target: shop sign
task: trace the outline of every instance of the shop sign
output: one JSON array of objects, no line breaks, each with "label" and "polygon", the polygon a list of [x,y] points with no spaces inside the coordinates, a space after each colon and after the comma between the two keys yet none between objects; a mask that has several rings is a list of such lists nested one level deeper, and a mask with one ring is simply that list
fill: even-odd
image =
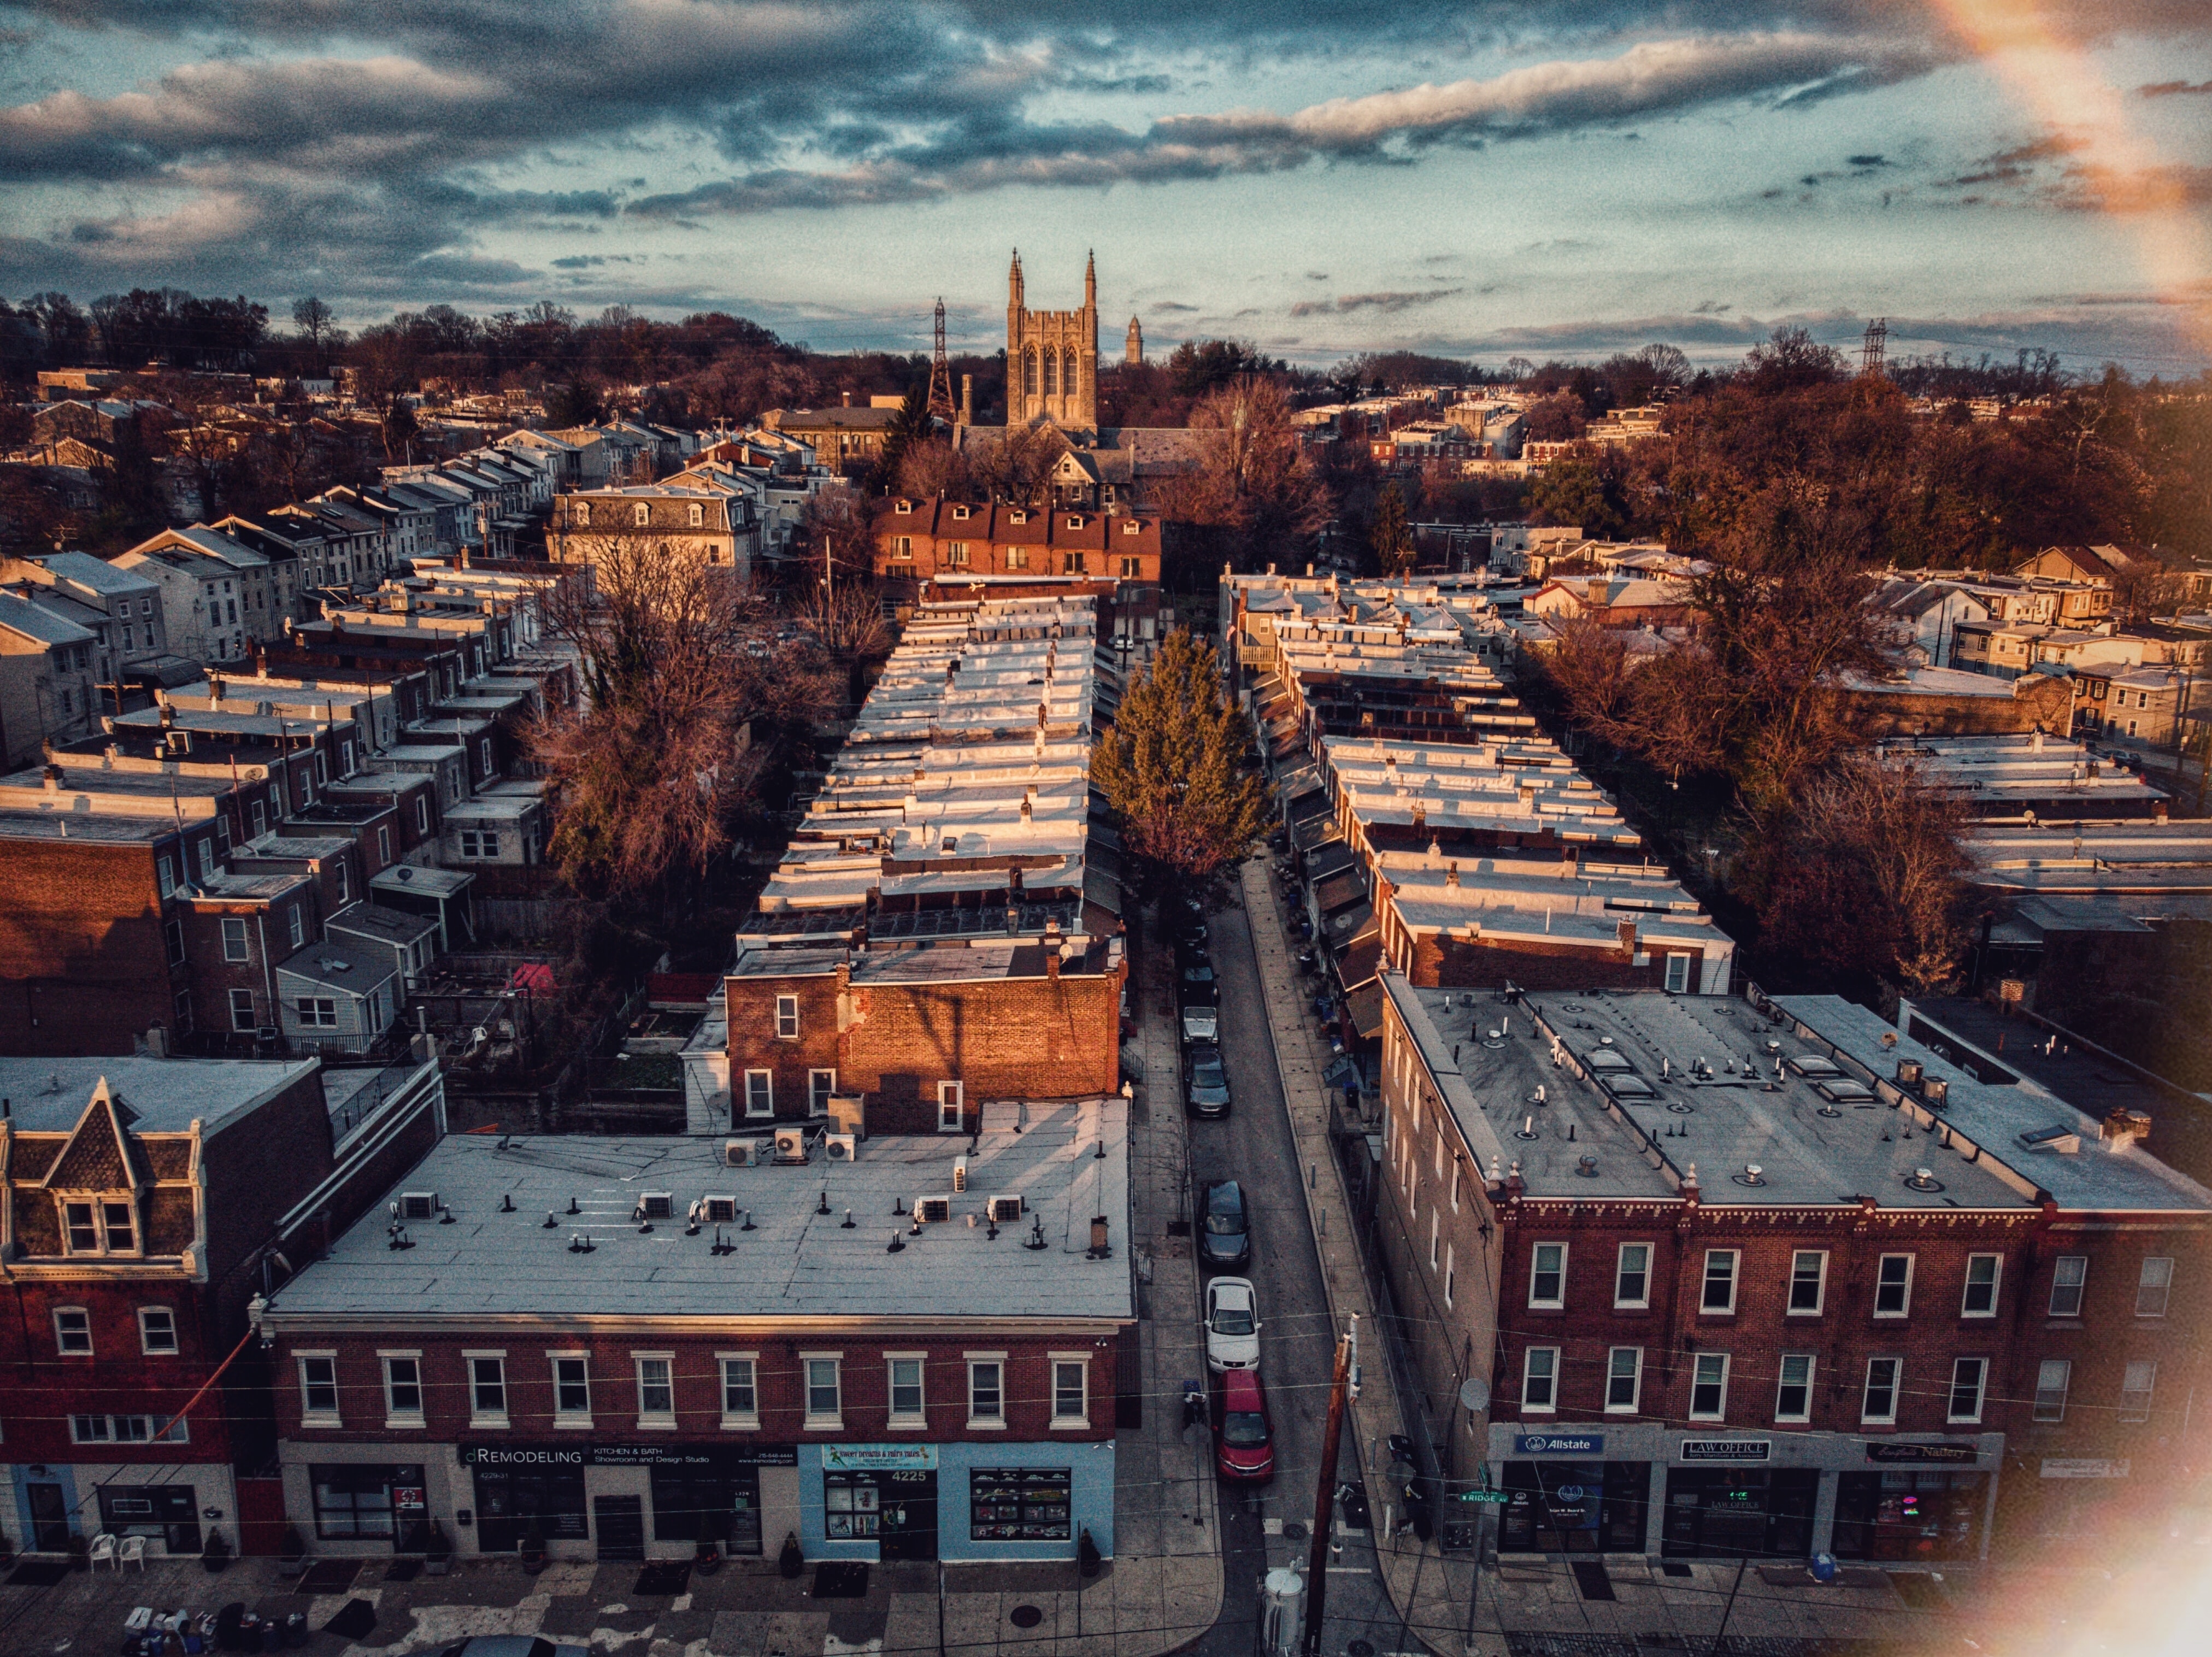
[{"label": "shop sign", "polygon": [[1603,1435],[1559,1435],[1523,1434],[1516,1437],[1516,1453],[1522,1455],[1544,1454],[1596,1454],[1603,1450],[1605,1439]]},{"label": "shop sign", "polygon": [[533,1469],[579,1470],[586,1467],[642,1467],[660,1466],[710,1469],[738,1466],[795,1466],[798,1463],[795,1446],[698,1445],[671,1442],[641,1444],[514,1443],[465,1443],[459,1447],[463,1466],[529,1471]]},{"label": "shop sign", "polygon": [[2046,1458],[2042,1460],[2040,1476],[2045,1478],[2092,1479],[2129,1477],[2131,1463],[2129,1459]]},{"label": "shop sign", "polygon": [[1869,1462],[1894,1464],[1969,1463],[1978,1461],[1979,1451],[1978,1446],[1950,1443],[1869,1442],[1865,1447],[1865,1457]]},{"label": "shop sign", "polygon": [[849,1445],[826,1444],[822,1447],[823,1468],[831,1471],[892,1470],[934,1470],[939,1466],[938,1447],[929,1444]]},{"label": "shop sign", "polygon": [[394,1486],[392,1490],[392,1499],[395,1511],[401,1514],[420,1513],[425,1510],[427,1506],[425,1488],[419,1486]]},{"label": "shop sign", "polygon": [[1678,1459],[1684,1462],[1764,1462],[1770,1459],[1771,1444],[1769,1439],[1686,1439],[1680,1444]]}]

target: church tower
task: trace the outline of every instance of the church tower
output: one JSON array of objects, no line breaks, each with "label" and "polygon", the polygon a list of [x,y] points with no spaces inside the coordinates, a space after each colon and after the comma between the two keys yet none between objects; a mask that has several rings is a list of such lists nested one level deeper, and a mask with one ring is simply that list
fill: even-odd
[{"label": "church tower", "polygon": [[1007,424],[1018,426],[1042,417],[1068,429],[1095,430],[1097,427],[1097,318],[1095,255],[1086,266],[1083,308],[1075,311],[1038,311],[1027,308],[1023,268],[1017,250],[1010,270],[1006,360]]},{"label": "church tower", "polygon": [[1137,317],[1133,316],[1128,325],[1125,350],[1125,363],[1131,365],[1140,365],[1145,362],[1143,338],[1140,323]]}]

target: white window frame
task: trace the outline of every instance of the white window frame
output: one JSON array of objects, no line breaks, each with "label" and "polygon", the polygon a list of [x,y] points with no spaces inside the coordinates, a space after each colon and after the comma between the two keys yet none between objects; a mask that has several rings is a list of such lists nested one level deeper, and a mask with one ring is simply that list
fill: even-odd
[{"label": "white window frame", "polygon": [[[509,1383],[505,1374],[506,1349],[465,1349],[462,1354],[471,1429],[505,1429],[511,1424]],[[500,1405],[495,1410],[482,1408],[479,1400],[480,1380],[477,1367],[479,1362],[497,1363]]]},{"label": "white window frame", "polygon": [[956,1134],[965,1131],[964,1081],[940,1081],[938,1084],[938,1132]]},{"label": "white window frame", "polygon": [[[219,918],[222,938],[222,959],[227,964],[251,964],[252,959],[250,931],[245,917],[224,916]],[[238,953],[233,953],[233,936],[236,937]]]},{"label": "white window frame", "polygon": [[[1705,1252],[1700,1278],[1698,1311],[1700,1316],[1733,1316],[1736,1309],[1741,1275],[1741,1251],[1736,1249],[1709,1249]],[[1711,1295],[1716,1263],[1726,1261],[1726,1298],[1724,1305],[1713,1305]]]},{"label": "white window frame", "polygon": [[[1774,1419],[1778,1423],[1810,1422],[1814,1395],[1814,1382],[1817,1369],[1817,1355],[1802,1353],[1784,1353],[1780,1355],[1777,1374],[1777,1389]],[[1783,1408],[1784,1390],[1802,1386],[1803,1397],[1802,1410],[1787,1411]],[[1793,1381],[1790,1377],[1790,1365],[1802,1362],[1803,1368],[1802,1380]]]},{"label": "white window frame", "polygon": [[[1993,1319],[1996,1317],[2001,1294],[2002,1270],[2002,1256],[1996,1253],[1977,1252],[1967,1256],[1966,1278],[1962,1288],[1960,1316],[1965,1319]],[[1987,1284],[1988,1305],[1977,1310],[1973,1305],[1975,1291],[1978,1287],[1974,1277],[1977,1263],[1989,1262],[1990,1277]]]},{"label": "white window frame", "polygon": [[[1801,1318],[1819,1317],[1824,1314],[1826,1277],[1830,1258],[1829,1250],[1796,1250],[1792,1252],[1791,1271],[1787,1291],[1786,1316]],[[1796,1302],[1799,1281],[1798,1264],[1809,1258],[1818,1263],[1814,1281],[1814,1299],[1811,1307],[1800,1307]]]},{"label": "white window frame", "polygon": [[1554,1346],[1532,1345],[1525,1349],[1520,1409],[1524,1416],[1533,1414],[1551,1415],[1557,1414],[1560,1348]]},{"label": "white window frame", "polygon": [[[963,1354],[966,1362],[967,1385],[966,1398],[968,1429],[979,1431],[1004,1431],[1007,1426],[1006,1404],[1007,1360],[1005,1351],[969,1351]],[[988,1416],[977,1414],[979,1370],[987,1368],[995,1371],[996,1414]]]},{"label": "white window frame", "polygon": [[[380,1349],[378,1354],[383,1386],[386,1429],[421,1429],[426,1423],[421,1349]],[[412,1364],[416,1404],[412,1410],[398,1408],[393,1366],[396,1362]]]},{"label": "white window frame", "polygon": [[[175,1356],[179,1355],[180,1343],[173,1307],[165,1305],[139,1307],[137,1313],[141,1340],[142,1355],[151,1356]],[[157,1329],[166,1331],[166,1344],[157,1343],[156,1336]]]},{"label": "white window frame", "polygon": [[1694,958],[1688,953],[1669,953],[1665,959],[1664,990],[1671,994],[1688,994],[1691,963]]},{"label": "white window frame", "polygon": [[[843,1431],[842,1370],[842,1351],[804,1351],[799,1354],[805,1410],[803,1429],[810,1431]],[[824,1362],[830,1364],[831,1386],[836,1392],[837,1408],[834,1413],[817,1412],[814,1405],[814,1364]]]},{"label": "white window frame", "polygon": [[[1532,1244],[1530,1260],[1528,1306],[1532,1309],[1564,1309],[1569,1246],[1565,1241],[1547,1241]],[[1556,1250],[1556,1293],[1549,1298],[1540,1297],[1538,1288],[1539,1277],[1547,1275],[1542,1263],[1547,1250]]]},{"label": "white window frame", "polygon": [[[758,1351],[717,1351],[716,1356],[721,1429],[731,1431],[755,1431],[760,1429]],[[731,1404],[732,1368],[744,1365],[744,1389],[753,1403],[750,1410],[732,1410]]]},{"label": "white window frame", "polygon": [[798,1040],[801,1035],[799,998],[796,994],[778,994],[775,997],[774,1015],[775,1038],[780,1040]]},{"label": "white window frame", "polygon": [[2032,1420],[2037,1422],[2059,1422],[2064,1420],[2070,1385],[2072,1362],[2061,1357],[2039,1360],[2032,1409]]},{"label": "white window frame", "polygon": [[[2138,1424],[2149,1422],[2153,1411],[2158,1363],[2149,1360],[2127,1361],[2124,1368],[2117,1420],[2122,1423]],[[2139,1380],[2143,1383],[2140,1386],[2131,1385]],[[2140,1403],[2131,1403],[2130,1399],[2139,1399]]]},{"label": "white window frame", "polygon": [[[2055,1258],[2051,1288],[2047,1307],[2047,1315],[2053,1319],[2075,1319],[2081,1317],[2085,1299],[2087,1270],[2089,1262],[2087,1255],[2062,1255]],[[2066,1282],[2067,1268],[2075,1268],[2072,1282]],[[2070,1302],[2062,1310],[2062,1297],[2070,1295]]]},{"label": "white window frame", "polygon": [[2134,1316],[2140,1319],[2163,1319],[2166,1315],[2170,1304],[2174,1262],[2172,1257],[2146,1257],[2140,1266]]},{"label": "white window frame", "polygon": [[[893,1429],[926,1429],[927,1425],[927,1353],[921,1350],[887,1351],[883,1355],[885,1365],[887,1426]],[[915,1387],[918,1396],[916,1409],[902,1411],[897,1404],[897,1366],[909,1362],[915,1367]]]},{"label": "white window frame", "polygon": [[[744,1118],[749,1120],[769,1119],[775,1116],[773,1071],[766,1069],[750,1069],[743,1073]],[[762,1085],[757,1089],[755,1086],[756,1078]]]},{"label": "white window frame", "polygon": [[[674,1429],[678,1423],[675,1394],[675,1354],[672,1351],[632,1352],[637,1411],[636,1424],[641,1430]],[[664,1366],[659,1384],[665,1388],[667,1408],[664,1410],[648,1409],[648,1389],[655,1384],[647,1379],[647,1366],[653,1364]]]},{"label": "white window frame", "polygon": [[[302,1428],[334,1429],[342,1427],[342,1410],[337,1368],[337,1352],[334,1349],[295,1351],[294,1356],[301,1409]],[[314,1389],[326,1384],[331,1401],[327,1408],[317,1408],[311,1403]],[[327,1366],[327,1381],[316,1380],[310,1378],[309,1365]]]},{"label": "white window frame", "polygon": [[[1090,1353],[1081,1351],[1051,1351],[1048,1357],[1052,1415],[1048,1423],[1048,1431],[1087,1431],[1091,1426]],[[1077,1370],[1079,1377],[1079,1412],[1072,1415],[1062,1410],[1062,1368],[1071,1367]]]},{"label": "white window frame", "polygon": [[[1873,1317],[1883,1319],[1899,1319],[1910,1317],[1912,1285],[1917,1257],[1912,1253],[1883,1253],[1878,1258],[1876,1283],[1875,1291]],[[1885,1288],[1884,1274],[1890,1262],[1901,1259],[1905,1264],[1900,1304],[1893,1309],[1883,1310],[1881,1301]]]},{"label": "white window frame", "polygon": [[[95,1348],[92,1334],[88,1308],[82,1307],[58,1307],[53,1309],[52,1317],[58,1353],[64,1357],[95,1356]],[[79,1323],[73,1330],[64,1326],[64,1319],[76,1319]],[[72,1346],[70,1343],[72,1338],[82,1341],[82,1345]]]},{"label": "white window frame", "polygon": [[[1641,1380],[1643,1373],[1643,1349],[1639,1346],[1620,1346],[1608,1349],[1603,1411],[1607,1414],[1636,1414],[1639,1409]],[[1622,1380],[1621,1362],[1624,1354],[1629,1358],[1628,1393],[1626,1402],[1617,1399],[1618,1383]]]},{"label": "white window frame", "polygon": [[[592,1389],[589,1352],[583,1349],[549,1350],[545,1354],[552,1381],[554,1405],[553,1426],[559,1430],[591,1430],[593,1425]],[[562,1365],[574,1363],[580,1371],[577,1383],[583,1387],[583,1407],[580,1410],[568,1406],[562,1398]]]},{"label": "white window frame", "polygon": [[[1978,1424],[1982,1418],[1989,1373],[1989,1359],[1975,1356],[1954,1357],[1952,1377],[1947,1397],[1947,1422],[1953,1424]],[[1971,1409],[1962,1411],[1960,1406],[1961,1389],[1970,1384],[1966,1378],[1970,1372],[1972,1392]]]},{"label": "white window frame", "polygon": [[[1655,1246],[1645,1242],[1625,1242],[1620,1245],[1617,1252],[1613,1307],[1618,1310],[1647,1310],[1650,1304],[1651,1268],[1656,1252]],[[1632,1299],[1624,1295],[1624,1284],[1628,1273],[1626,1257],[1631,1248],[1642,1251],[1642,1263],[1636,1271],[1641,1281],[1641,1292]]]},{"label": "white window frame", "polygon": [[[1727,1399],[1732,1354],[1700,1351],[1693,1354],[1688,1418],[1694,1421],[1724,1421],[1727,1414]],[[1714,1408],[1702,1410],[1697,1407],[1699,1387],[1716,1384],[1718,1388],[1718,1403]],[[1709,1383],[1705,1379],[1709,1365],[1716,1363],[1719,1368],[1717,1380]]]},{"label": "white window frame", "polygon": [[835,1069],[812,1068],[808,1071],[808,1114],[810,1119],[822,1119],[829,1115],[829,1099],[837,1092],[837,1072]]},{"label": "white window frame", "polygon": [[[1869,1357],[1863,1386],[1861,1421],[1863,1424],[1894,1424],[1898,1417],[1898,1404],[1902,1388],[1902,1357],[1884,1355]],[[1875,1391],[1875,1382],[1877,1366],[1887,1366],[1886,1390],[1887,1394],[1887,1414],[1876,1413],[1873,1401]]]}]

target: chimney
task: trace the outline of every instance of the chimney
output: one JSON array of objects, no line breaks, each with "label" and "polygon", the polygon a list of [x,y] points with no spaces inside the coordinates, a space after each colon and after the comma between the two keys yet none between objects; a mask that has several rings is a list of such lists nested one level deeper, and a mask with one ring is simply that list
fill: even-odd
[{"label": "chimney", "polygon": [[2031,752],[2039,754],[2045,751],[2045,734],[2042,725],[2039,722],[2033,728],[2031,741]]},{"label": "chimney", "polygon": [[1448,863],[1445,883],[1448,888],[1455,889],[1460,886],[1460,874],[1458,862],[1455,860]]},{"label": "chimney", "polygon": [[961,414],[961,424],[971,426],[974,423],[973,387],[973,374],[963,374],[962,377]]},{"label": "chimney", "polygon": [[2152,1118],[2146,1114],[2123,1107],[2116,1107],[2106,1114],[2100,1125],[2100,1138],[2112,1149],[2118,1150],[2148,1138],[2152,1128]]},{"label": "chimney", "polygon": [[849,390],[841,393],[841,406],[850,408],[853,405],[853,394]]},{"label": "chimney", "polygon": [[2168,801],[2163,799],[2154,802],[2154,821],[2163,825],[2168,821]]},{"label": "chimney", "polygon": [[1637,922],[1625,919],[1617,923],[1616,930],[1619,947],[1632,962],[1637,952]]}]

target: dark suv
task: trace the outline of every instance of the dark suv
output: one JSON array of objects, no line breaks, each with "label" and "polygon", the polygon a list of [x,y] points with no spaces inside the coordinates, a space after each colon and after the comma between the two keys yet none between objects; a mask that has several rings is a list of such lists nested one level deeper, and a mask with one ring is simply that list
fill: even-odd
[{"label": "dark suv", "polygon": [[1250,1236],[1245,1202],[1237,1182],[1229,1179],[1211,1185],[1205,1189],[1199,1252],[1202,1268],[1229,1269],[1244,1266],[1250,1259]]}]

